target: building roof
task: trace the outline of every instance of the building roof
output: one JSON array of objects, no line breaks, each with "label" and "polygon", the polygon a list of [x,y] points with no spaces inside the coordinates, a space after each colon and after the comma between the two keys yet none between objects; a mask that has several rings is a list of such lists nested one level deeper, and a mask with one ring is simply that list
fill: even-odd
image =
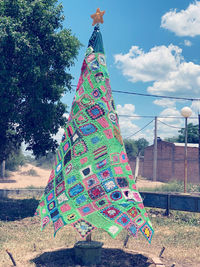
[{"label": "building roof", "polygon": [[[198,144],[194,143],[196,144],[192,143],[187,143],[187,147],[199,147],[199,144]],[[185,146],[185,143],[174,143],[175,146]]]}]

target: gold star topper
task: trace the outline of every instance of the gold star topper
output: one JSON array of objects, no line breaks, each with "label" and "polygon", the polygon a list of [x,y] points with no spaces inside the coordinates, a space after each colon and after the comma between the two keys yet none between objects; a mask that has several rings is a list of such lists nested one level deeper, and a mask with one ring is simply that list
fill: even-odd
[{"label": "gold star topper", "polygon": [[92,26],[93,26],[96,24],[105,22],[103,20],[103,16],[105,13],[105,11],[100,11],[100,8],[97,8],[96,13],[92,15],[91,16],[92,20],[93,18],[93,22]]}]

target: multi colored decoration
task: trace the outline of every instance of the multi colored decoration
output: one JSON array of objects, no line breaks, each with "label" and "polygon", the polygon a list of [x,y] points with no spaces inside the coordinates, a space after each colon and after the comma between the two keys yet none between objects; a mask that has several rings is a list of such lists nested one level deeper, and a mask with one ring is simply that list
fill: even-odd
[{"label": "multi colored decoration", "polygon": [[154,232],[142,202],[142,198],[136,188],[134,178],[128,160],[122,138],[120,132],[118,115],[117,115],[112,95],[103,46],[102,38],[98,24],[97,24],[90,39],[83,63],[80,77],[73,102],[71,111],[60,146],[57,153],[55,163],[37,211],[41,217],[41,225],[43,230],[52,220],[55,233],[65,225],[72,225],[84,239],[94,228],[102,228],[106,231],[114,238],[125,228],[131,235],[137,236],[139,229],[150,243]]}]

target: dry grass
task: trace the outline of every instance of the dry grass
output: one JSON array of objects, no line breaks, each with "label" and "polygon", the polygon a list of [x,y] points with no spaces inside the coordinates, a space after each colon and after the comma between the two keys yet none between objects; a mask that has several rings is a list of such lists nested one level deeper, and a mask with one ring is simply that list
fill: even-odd
[{"label": "dry grass", "polygon": [[[40,233],[39,220],[36,218],[25,218],[19,221],[0,223],[1,239],[1,249],[2,251],[0,261],[0,266],[5,267],[12,266],[9,258],[5,251],[6,248],[11,252],[16,262],[20,267],[23,266],[29,267],[34,266],[56,266],[54,267],[68,266],[70,259],[68,258],[64,265],[61,264],[63,260],[61,257],[63,257],[62,253],[63,249],[66,254],[70,252],[70,250],[77,241],[80,240],[78,235],[72,227],[66,227],[57,233],[56,238],[53,238],[53,228],[49,227],[44,232]],[[117,242],[115,242],[104,232],[97,230],[93,235],[93,239],[103,240],[104,244],[104,248],[112,248],[111,253],[107,260],[114,254],[118,252],[118,256],[122,256],[124,252],[116,250],[118,248],[122,248],[123,244],[123,235],[118,237]],[[152,264],[142,255],[144,263],[145,261],[145,265],[134,265],[137,266],[150,266],[154,267],[154,264]],[[105,266],[124,266],[119,264],[121,258],[117,257],[118,264],[108,265],[102,265]],[[108,249],[103,251],[105,255],[109,253]],[[135,266],[133,265],[128,265],[128,258],[126,258],[127,264],[126,266]],[[59,248],[56,254],[55,252],[55,248]],[[51,262],[58,262],[55,265]],[[121,259],[124,263],[124,258]],[[113,263],[114,259],[112,259]]]},{"label": "dry grass", "polygon": [[[53,238],[53,227],[50,226],[42,232],[40,230],[40,222],[38,218],[33,217],[33,215],[38,203],[37,199],[21,199],[14,197],[11,199],[0,199],[0,249],[1,253],[0,262],[0,267],[8,267],[13,265],[5,250],[9,250],[20,267],[29,267],[34,266],[39,267],[50,266],[49,264],[45,265],[45,261],[64,257],[62,252],[66,255],[70,252],[70,248],[80,239],[75,230],[71,227],[65,227],[57,233],[56,238]],[[128,249],[136,251],[141,251],[158,256],[163,246],[166,248],[163,254],[163,260],[167,266],[171,266],[173,262],[176,262],[176,267],[200,267],[200,233],[199,229],[200,223],[200,214],[181,212],[172,212],[170,217],[163,216],[163,211],[158,209],[147,209],[155,230],[156,231],[150,246],[140,232],[138,239],[130,238],[128,244]],[[50,171],[39,168],[29,164],[13,174],[11,178],[14,182],[12,183],[0,183],[0,188],[21,188],[31,186],[39,188],[46,185]],[[93,232],[93,239],[104,242],[104,248],[122,249],[127,232],[123,231],[115,240],[102,230],[98,229]],[[148,187],[162,186],[164,183],[153,183],[150,181],[138,180],[137,187]],[[20,175],[20,172],[26,172],[33,168],[40,176],[27,176]],[[44,261],[44,264],[35,263],[39,255],[41,255],[40,260]],[[55,252],[56,247],[62,250]],[[59,265],[50,265],[62,267],[60,262]],[[113,249],[112,254],[117,253]],[[111,266],[117,266],[117,263]],[[142,265],[145,266],[152,266],[150,265]]]},{"label": "dry grass", "polygon": [[[28,267],[35,266],[39,267],[44,266],[57,266],[61,267],[63,265],[45,265],[48,258],[51,259],[52,255],[59,258],[63,250],[56,253],[52,251],[58,248],[65,248],[65,253],[69,253],[69,249],[80,239],[75,230],[71,227],[65,227],[58,232],[55,239],[53,236],[53,228],[51,225],[41,233],[40,228],[40,223],[39,218],[33,217],[33,214],[38,202],[34,199],[3,199],[0,204],[0,248],[1,252],[0,263],[0,267],[6,267],[13,266],[5,250],[9,250],[20,267],[24,266]],[[193,267],[200,266],[200,257],[199,253],[200,247],[200,234],[199,230],[200,222],[200,215],[183,212],[173,212],[170,217],[163,216],[163,211],[156,209],[148,209],[155,231],[155,235],[150,246],[140,233],[138,239],[130,238],[128,244],[128,249],[150,253],[158,256],[163,246],[166,248],[163,254],[163,260],[167,266],[171,266],[173,262],[176,262],[176,266]],[[93,239],[104,242],[104,248],[121,249],[127,233],[124,230],[115,240],[102,230],[98,229],[93,232]],[[42,255],[39,259],[43,261],[43,264],[37,262],[38,255]],[[148,263],[142,266],[153,266]],[[109,266],[118,266],[116,263]],[[112,254],[117,252],[112,249]],[[127,262],[125,266],[129,266]]]}]

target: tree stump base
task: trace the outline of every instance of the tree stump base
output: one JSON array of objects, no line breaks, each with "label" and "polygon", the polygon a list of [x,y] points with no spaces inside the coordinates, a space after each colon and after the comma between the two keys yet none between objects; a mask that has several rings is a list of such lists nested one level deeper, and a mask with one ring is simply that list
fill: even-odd
[{"label": "tree stump base", "polygon": [[78,241],[74,246],[75,261],[77,264],[84,265],[88,265],[99,264],[101,261],[101,253],[103,244],[102,242],[92,241]]}]

